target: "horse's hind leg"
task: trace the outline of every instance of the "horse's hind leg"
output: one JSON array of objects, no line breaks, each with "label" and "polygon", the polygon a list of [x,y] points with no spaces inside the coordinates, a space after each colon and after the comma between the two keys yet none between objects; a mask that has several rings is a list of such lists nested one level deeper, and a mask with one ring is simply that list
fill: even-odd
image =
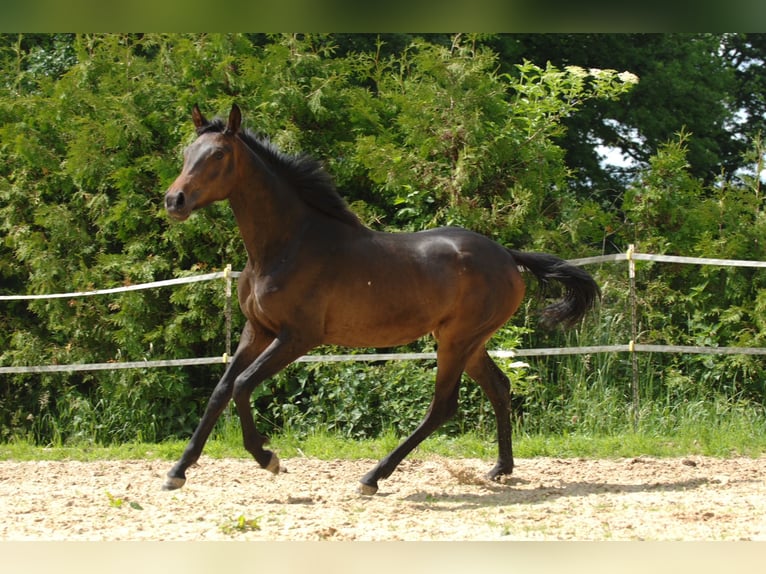
[{"label": "horse's hind leg", "polygon": [[435,392],[425,417],[412,434],[407,438],[360,480],[359,493],[366,495],[374,495],[378,489],[378,480],[389,477],[398,464],[419,444],[435,430],[454,415],[457,411],[460,379],[464,366],[464,360],[454,355],[448,356],[440,349],[437,359],[437,370]]},{"label": "horse's hind leg", "polygon": [[497,464],[488,474],[489,478],[496,480],[502,475],[511,474],[514,466],[512,447],[512,433],[510,417],[511,413],[511,400],[510,383],[507,377],[500,369],[484,349],[480,349],[469,361],[466,367],[466,372],[473,380],[477,382],[487,395],[494,410],[497,424],[498,454]]}]

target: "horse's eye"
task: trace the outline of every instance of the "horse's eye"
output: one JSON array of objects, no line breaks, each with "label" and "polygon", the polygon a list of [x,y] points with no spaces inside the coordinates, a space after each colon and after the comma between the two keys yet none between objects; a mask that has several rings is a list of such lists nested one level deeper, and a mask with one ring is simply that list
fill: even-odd
[{"label": "horse's eye", "polygon": [[216,150],[213,155],[214,158],[218,160],[222,159],[224,156],[224,152],[221,150]]}]

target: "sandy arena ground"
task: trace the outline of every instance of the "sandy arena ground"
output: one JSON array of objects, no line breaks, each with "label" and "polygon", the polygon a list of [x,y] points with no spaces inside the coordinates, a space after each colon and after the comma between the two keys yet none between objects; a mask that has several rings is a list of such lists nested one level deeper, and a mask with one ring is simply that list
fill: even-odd
[{"label": "sandy arena ground", "polygon": [[202,458],[199,465],[189,470],[187,485],[170,493],[160,489],[171,462],[156,460],[106,461],[91,462],[59,461],[17,462],[0,460],[0,540],[85,540],[89,541],[150,540],[200,541],[205,540],[358,540],[362,541],[425,540],[766,540],[766,458],[719,459],[695,457],[666,459],[643,458],[606,460],[532,458],[519,460],[513,477],[498,485],[483,478],[493,461],[434,457],[406,459],[389,479],[381,481],[379,494],[367,498],[356,493],[356,483],[375,461],[323,461],[310,458],[284,459],[282,474],[275,476],[261,469],[251,460]]}]

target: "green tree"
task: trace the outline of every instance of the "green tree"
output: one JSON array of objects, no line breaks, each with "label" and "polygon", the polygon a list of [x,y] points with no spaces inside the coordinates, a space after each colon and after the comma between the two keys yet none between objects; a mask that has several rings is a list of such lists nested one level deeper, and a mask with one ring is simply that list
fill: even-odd
[{"label": "green tree", "polygon": [[[689,134],[681,133],[677,139],[662,146],[638,179],[627,191],[624,204],[626,217],[625,240],[636,244],[640,251],[652,253],[668,253],[729,259],[765,260],[766,224],[759,177],[745,175],[739,180],[722,180],[709,185],[692,175],[687,159]],[[761,270],[711,266],[644,264],[638,270],[641,317],[641,342],[656,344],[673,344],[707,346],[764,346],[764,334],[761,307],[766,291],[766,278]],[[743,396],[761,403],[764,393],[761,359],[746,356],[722,357],[670,355],[665,357],[655,357],[655,366],[663,377],[673,378],[675,373],[683,373],[689,383],[688,393],[726,393],[731,396]],[[748,156],[752,163],[751,172],[759,173],[764,151],[756,141],[753,150]]]},{"label": "green tree", "polygon": [[[760,96],[748,90],[755,78],[761,76],[760,66],[750,67],[750,84],[738,70],[741,58],[757,58],[749,48],[755,49],[755,38],[717,34],[559,34],[504,36],[499,39],[507,58],[525,57],[538,64],[550,62],[560,67],[573,64],[585,67],[608,68],[631,71],[641,79],[637,87],[618,101],[592,100],[565,121],[567,129],[560,143],[567,150],[567,164],[578,172],[580,194],[595,193],[609,201],[615,201],[636,172],[636,167],[645,165],[653,154],[683,128],[693,136],[687,143],[691,173],[708,183],[716,179],[722,172],[732,174],[740,166],[746,142],[737,136],[745,126],[735,122],[737,111],[748,101],[755,102]],[[603,165],[597,149],[598,144],[615,147],[637,164],[627,169]],[[722,48],[727,43],[733,45],[729,53]]]}]

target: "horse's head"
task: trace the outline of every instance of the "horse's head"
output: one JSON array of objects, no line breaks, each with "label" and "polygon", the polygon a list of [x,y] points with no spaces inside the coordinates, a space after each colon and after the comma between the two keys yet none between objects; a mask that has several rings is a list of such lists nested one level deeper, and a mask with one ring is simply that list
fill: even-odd
[{"label": "horse's head", "polygon": [[241,112],[235,103],[232,107],[225,129],[220,121],[220,129],[216,129],[217,125],[208,121],[195,104],[192,113],[192,118],[198,134],[198,138],[184,151],[184,164],[181,172],[165,194],[165,207],[170,216],[178,220],[186,220],[193,210],[203,207],[215,201],[226,199],[230,194],[237,179],[235,166],[237,150],[237,136],[241,122]]}]

